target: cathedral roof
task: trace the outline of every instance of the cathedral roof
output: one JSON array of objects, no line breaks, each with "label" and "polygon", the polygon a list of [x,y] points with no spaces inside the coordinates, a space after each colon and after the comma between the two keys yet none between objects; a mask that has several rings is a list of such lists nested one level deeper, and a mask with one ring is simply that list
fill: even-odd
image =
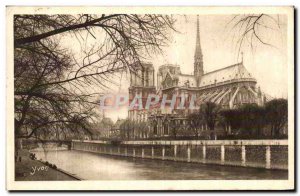
[{"label": "cathedral roof", "polygon": [[[248,70],[244,67],[243,63],[240,63],[232,65],[223,68],[206,73],[201,76],[200,77],[200,86],[198,87],[203,87],[211,85],[230,82],[234,82],[240,79],[243,80],[247,80],[256,81],[252,76]],[[177,86],[180,87],[194,88],[197,87],[196,78],[194,75],[185,74],[179,73],[175,74],[171,74],[168,70],[167,73],[162,82],[166,82],[169,80],[173,81],[174,80],[178,81],[177,82]]]},{"label": "cathedral roof", "polygon": [[215,70],[211,72],[205,73],[205,74],[201,76],[200,85],[200,87],[204,87],[205,86],[223,82],[226,82],[237,79],[250,79],[254,80],[254,78],[252,76],[243,65],[242,63],[238,63],[221,69]]},{"label": "cathedral roof", "polygon": [[195,76],[194,75],[180,74],[178,76],[179,81],[178,79],[178,86],[183,87],[181,86],[188,87],[196,87],[197,84],[196,83]]},{"label": "cathedral roof", "polygon": [[179,65],[175,64],[165,64],[163,65],[162,65],[158,68],[161,69],[168,67],[181,67]]}]

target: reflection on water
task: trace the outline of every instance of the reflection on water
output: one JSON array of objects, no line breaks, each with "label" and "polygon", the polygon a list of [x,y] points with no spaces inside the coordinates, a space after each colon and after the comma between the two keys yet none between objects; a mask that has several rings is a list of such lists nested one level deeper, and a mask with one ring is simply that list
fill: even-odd
[{"label": "reflection on water", "polygon": [[179,162],[153,160],[145,159],[141,159],[107,156],[93,153],[77,151],[71,150],[73,151],[51,151],[46,153],[46,157],[44,152],[36,152],[38,159],[42,159],[55,164],[60,168],[74,174],[86,180],[205,180],[230,179],[235,180],[244,179],[288,179],[288,171],[270,170],[250,168],[234,167],[198,164]]}]

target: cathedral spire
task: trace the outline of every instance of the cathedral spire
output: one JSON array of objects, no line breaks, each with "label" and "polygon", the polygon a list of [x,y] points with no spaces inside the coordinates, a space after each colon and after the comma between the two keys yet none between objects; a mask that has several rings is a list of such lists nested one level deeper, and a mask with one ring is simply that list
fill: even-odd
[{"label": "cathedral spire", "polygon": [[199,85],[199,84],[201,77],[202,76],[204,71],[203,70],[203,57],[201,48],[200,39],[199,19],[199,18],[198,14],[197,16],[197,24],[196,41],[196,45],[194,57],[194,76],[196,77],[197,85],[198,87]]},{"label": "cathedral spire", "polygon": [[200,57],[202,56],[202,52],[200,42],[200,36],[199,21],[199,17],[197,14],[197,24],[196,39],[196,44],[195,55],[194,57],[195,59]]}]

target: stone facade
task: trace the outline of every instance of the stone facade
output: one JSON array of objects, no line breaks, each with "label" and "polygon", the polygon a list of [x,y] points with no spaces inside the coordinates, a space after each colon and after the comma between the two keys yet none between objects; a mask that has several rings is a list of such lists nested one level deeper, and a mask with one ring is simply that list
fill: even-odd
[{"label": "stone facade", "polygon": [[[143,108],[145,108],[145,104],[147,100],[148,95],[151,94],[155,94],[156,92],[156,88],[154,84],[154,78],[155,80],[154,73],[154,68],[152,64],[150,63],[141,63],[141,65],[135,66],[137,69],[130,77],[129,98],[129,103],[132,103],[132,101],[136,96],[140,96],[142,99]],[[128,118],[131,120],[140,122],[141,121],[146,121],[148,117],[148,111],[144,109],[139,109],[138,107],[134,107],[134,108],[129,110],[128,113]]]},{"label": "stone facade", "polygon": [[[223,108],[229,108],[231,109],[239,107],[244,104],[248,104],[255,103],[262,106],[267,100],[266,96],[262,93],[259,87],[256,87],[257,82],[247,70],[243,64],[243,61],[214,71],[205,73],[203,63],[203,56],[200,42],[199,23],[199,19],[197,18],[196,44],[194,58],[194,75],[182,74],[179,65],[166,64],[159,67],[157,75],[157,91],[154,85],[154,72],[153,65],[148,63],[142,64],[141,68],[136,74],[132,75],[131,81],[131,85],[129,89],[129,97],[130,104],[134,97],[138,94],[142,97],[144,106],[148,94],[155,93],[161,96],[166,95],[170,101],[173,95],[177,95],[176,100],[175,109],[168,107],[163,108],[153,107],[148,110],[140,110],[136,108],[129,111],[129,119],[140,122],[144,121],[149,123],[149,135],[160,136],[158,137],[171,135],[171,130],[170,125],[180,127],[184,127],[187,115],[195,111],[186,107],[183,109],[177,109],[183,96],[186,101],[184,103],[189,105],[194,96],[196,98],[195,102],[197,107],[206,102],[213,102],[219,105]],[[207,125],[203,125],[203,131],[207,130]]]}]

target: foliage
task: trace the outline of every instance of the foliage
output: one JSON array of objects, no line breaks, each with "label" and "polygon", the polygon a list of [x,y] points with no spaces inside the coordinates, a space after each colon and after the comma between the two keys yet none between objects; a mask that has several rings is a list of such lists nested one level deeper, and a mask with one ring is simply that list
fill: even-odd
[{"label": "foliage", "polygon": [[143,135],[139,135],[143,137],[147,134],[149,127],[149,126],[147,122],[141,121],[143,122],[140,122],[136,123],[134,129],[135,129],[137,133],[141,133]]},{"label": "foliage", "polygon": [[224,117],[228,124],[229,125],[230,125],[232,129],[237,129],[242,130],[243,134],[250,135],[261,135],[262,128],[265,126],[265,111],[263,107],[260,107],[256,104],[246,104],[237,109],[227,110],[222,111],[221,113]]},{"label": "foliage", "polygon": [[288,117],[288,104],[287,100],[283,99],[277,99],[267,102],[265,107],[266,109],[266,118],[267,122],[271,127],[271,133],[276,137],[280,136],[280,132],[284,127],[287,123]]},{"label": "foliage", "polygon": [[114,124],[112,120],[110,118],[104,117],[101,121],[93,124],[91,129],[93,129],[93,130],[98,136],[103,137],[107,137],[107,136],[109,132],[112,128]]},{"label": "foliage", "polygon": [[268,129],[270,127],[272,137],[281,137],[280,133],[286,125],[287,121],[287,100],[283,99],[276,99],[271,101],[267,102],[265,106],[259,106],[256,104],[247,104],[243,105],[238,108],[234,109],[225,109],[221,110],[220,107],[213,103],[208,102],[201,105],[199,112],[193,113],[188,116],[187,121],[189,129],[193,131],[195,136],[198,137],[201,135],[201,125],[207,124],[210,130],[214,130],[216,125],[221,125],[230,126],[232,130],[235,130],[235,134],[240,136],[259,137],[264,137],[264,129]]},{"label": "foliage", "polygon": [[220,120],[220,114],[219,116],[220,111],[220,107],[216,104],[212,102],[208,102],[201,104],[199,111],[189,114],[187,118],[187,125],[190,131],[191,129],[192,131],[196,137],[199,137],[201,134],[202,130],[202,126],[208,125],[206,126],[208,126],[210,130],[214,131],[216,123]]},{"label": "foliage", "polygon": [[215,125],[218,118],[221,107],[216,104],[212,102],[206,102],[200,106],[200,115],[204,122],[206,123],[210,130],[214,130],[215,129]]},{"label": "foliage", "polygon": [[187,124],[190,130],[192,130],[195,136],[198,137],[200,136],[201,130],[201,126],[202,128],[204,121],[203,123],[203,118],[201,116],[200,112],[197,112],[189,114],[187,120]]},{"label": "foliage", "polygon": [[283,99],[275,99],[266,103],[265,107],[254,104],[250,104],[244,105],[242,107],[235,109],[222,110],[221,114],[224,118],[227,124],[231,126],[232,129],[241,131],[243,135],[262,136],[263,129],[268,129],[268,126],[270,126],[272,136],[276,137],[280,136],[280,131],[283,129],[287,122],[287,100]]},{"label": "foliage", "polygon": [[120,135],[122,139],[129,139],[133,137],[134,130],[135,126],[135,122],[129,119],[126,119],[120,126],[121,135]]},{"label": "foliage", "polygon": [[175,139],[176,138],[178,134],[180,127],[177,122],[176,120],[171,120],[169,124],[169,129],[172,135],[172,137],[173,135]]}]

